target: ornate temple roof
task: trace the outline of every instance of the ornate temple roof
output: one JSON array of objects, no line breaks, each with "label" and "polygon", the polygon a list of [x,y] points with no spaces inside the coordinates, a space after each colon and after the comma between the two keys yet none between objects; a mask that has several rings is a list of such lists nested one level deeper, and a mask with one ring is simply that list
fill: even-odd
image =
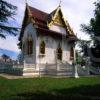
[{"label": "ornate temple roof", "polygon": [[[48,34],[49,35],[54,35],[56,34],[57,36],[61,36],[63,35],[66,37],[70,39],[71,37],[71,39],[76,41],[77,38],[74,33],[69,24],[67,20],[65,20],[62,13],[60,5],[59,7],[58,7],[53,11],[49,14],[33,7],[29,6],[26,4],[26,9],[25,11],[24,18],[21,31],[19,39],[20,42],[22,37],[23,37],[24,29],[29,22],[31,22],[34,24],[32,25],[38,26],[36,28],[40,33],[41,31]],[[65,34],[62,34],[62,33],[51,30],[48,28],[51,26],[55,19],[58,14],[59,12],[61,16],[61,20],[62,20],[64,25],[66,29],[66,33],[67,33],[66,36],[65,35]]]}]

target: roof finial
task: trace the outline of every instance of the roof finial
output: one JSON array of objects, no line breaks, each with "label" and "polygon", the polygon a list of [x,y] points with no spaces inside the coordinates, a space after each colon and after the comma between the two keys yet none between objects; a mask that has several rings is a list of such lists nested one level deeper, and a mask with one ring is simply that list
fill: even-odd
[{"label": "roof finial", "polygon": [[63,1],[60,0],[59,5],[60,8],[61,6],[61,2]]},{"label": "roof finial", "polygon": [[27,0],[25,0],[26,5],[27,4]]}]

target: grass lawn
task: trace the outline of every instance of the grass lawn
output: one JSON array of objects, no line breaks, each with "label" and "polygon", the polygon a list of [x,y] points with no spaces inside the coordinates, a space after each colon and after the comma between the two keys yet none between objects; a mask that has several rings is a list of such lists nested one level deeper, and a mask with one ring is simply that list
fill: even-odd
[{"label": "grass lawn", "polygon": [[100,100],[100,77],[83,77],[78,79],[70,78],[31,78],[19,79],[15,79],[11,80],[0,77],[0,100]]}]

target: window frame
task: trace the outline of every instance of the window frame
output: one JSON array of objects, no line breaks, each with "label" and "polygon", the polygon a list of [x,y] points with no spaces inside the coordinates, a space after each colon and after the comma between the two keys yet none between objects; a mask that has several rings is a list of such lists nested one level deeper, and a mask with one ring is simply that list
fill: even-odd
[{"label": "window frame", "polygon": [[74,49],[71,45],[70,50],[70,60],[74,60]]},{"label": "window frame", "polygon": [[61,61],[63,57],[63,51],[61,47],[57,48],[57,52],[56,50],[57,56],[57,60],[60,60]]},{"label": "window frame", "polygon": [[39,51],[40,55],[45,55],[45,46],[46,46],[44,41],[41,41],[39,47]]},{"label": "window frame", "polygon": [[28,55],[32,55],[33,53],[33,39],[31,34],[29,37],[28,35],[27,42],[27,53]]}]

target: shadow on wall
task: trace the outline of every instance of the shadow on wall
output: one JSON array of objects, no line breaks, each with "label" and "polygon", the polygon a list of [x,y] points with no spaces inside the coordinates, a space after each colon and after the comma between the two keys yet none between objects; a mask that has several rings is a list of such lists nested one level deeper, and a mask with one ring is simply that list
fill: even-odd
[{"label": "shadow on wall", "polygon": [[30,91],[22,92],[11,97],[13,99],[10,99],[10,100],[14,99],[12,100],[100,100],[100,83],[99,85],[87,86],[83,85],[85,86],[75,87],[74,87],[66,89],[62,89],[56,90],[58,89],[47,91],[40,90],[34,91],[35,90],[28,92]]}]

